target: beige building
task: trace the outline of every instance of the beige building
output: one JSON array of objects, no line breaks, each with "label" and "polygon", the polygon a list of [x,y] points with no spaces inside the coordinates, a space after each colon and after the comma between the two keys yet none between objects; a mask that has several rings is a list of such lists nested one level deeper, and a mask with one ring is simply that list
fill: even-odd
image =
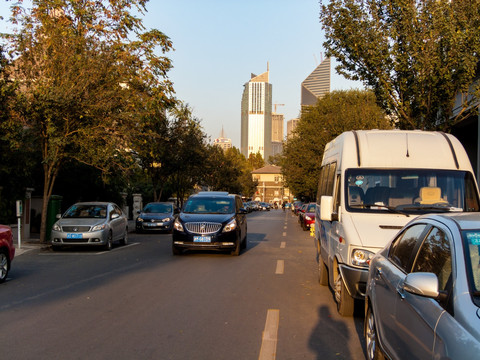
[{"label": "beige building", "polygon": [[297,125],[300,120],[298,119],[292,119],[288,121],[287,122],[287,137],[288,139],[291,135],[292,131],[294,131]]},{"label": "beige building", "polygon": [[257,188],[252,200],[264,202],[281,204],[283,202],[291,202],[293,198],[288,188],[284,187],[283,178],[280,167],[273,165],[267,165],[265,167],[252,171],[252,178],[258,182]]},{"label": "beige building", "polygon": [[284,115],[273,112],[272,115],[272,155],[280,154],[283,150],[283,146],[282,142],[284,137]]},{"label": "beige building", "polygon": [[232,140],[228,138],[226,138],[223,127],[222,125],[222,130],[219,138],[214,139],[213,145],[218,146],[224,150],[222,151],[225,151],[230,148],[232,148]]}]

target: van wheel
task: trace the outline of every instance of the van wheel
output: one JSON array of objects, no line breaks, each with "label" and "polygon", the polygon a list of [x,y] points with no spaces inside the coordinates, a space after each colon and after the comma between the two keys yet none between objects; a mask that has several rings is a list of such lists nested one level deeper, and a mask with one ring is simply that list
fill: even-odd
[{"label": "van wheel", "polygon": [[352,316],[354,311],[354,299],[349,295],[344,283],[342,276],[339,274],[335,282],[334,295],[335,293],[335,299],[337,303],[337,307],[338,313],[342,316],[346,317],[348,316]]},{"label": "van wheel", "polygon": [[319,256],[318,263],[318,278],[319,284],[323,286],[327,286],[328,284],[328,271],[326,265],[321,257],[322,256]]}]

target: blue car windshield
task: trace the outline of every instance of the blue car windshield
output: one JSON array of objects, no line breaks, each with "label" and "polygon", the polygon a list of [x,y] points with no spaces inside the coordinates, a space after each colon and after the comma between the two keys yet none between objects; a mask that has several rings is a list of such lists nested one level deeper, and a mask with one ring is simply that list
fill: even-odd
[{"label": "blue car windshield", "polygon": [[74,205],[69,208],[64,215],[63,218],[107,218],[107,205],[80,204],[78,205]]},{"label": "blue car windshield", "polygon": [[438,211],[479,211],[479,202],[478,195],[472,173],[465,171],[426,169],[372,169],[357,168],[345,170],[345,203],[348,211],[357,212],[365,212],[394,211],[406,213],[422,213]]},{"label": "blue car windshield", "polygon": [[201,214],[230,214],[235,212],[235,205],[233,199],[225,198],[213,198],[201,196],[193,197],[188,199],[186,203],[183,211],[184,213]]},{"label": "blue car windshield", "polygon": [[151,204],[147,204],[143,210],[144,213],[169,213],[173,212],[173,206],[172,204],[150,203]]}]

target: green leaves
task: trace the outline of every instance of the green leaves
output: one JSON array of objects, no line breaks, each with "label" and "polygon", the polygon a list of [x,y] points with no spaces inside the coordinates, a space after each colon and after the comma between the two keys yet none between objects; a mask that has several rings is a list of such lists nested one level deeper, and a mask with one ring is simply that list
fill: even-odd
[{"label": "green leaves", "polygon": [[[327,40],[324,44],[328,55],[336,57],[340,64],[336,70],[348,78],[360,80],[374,92],[379,103],[386,112],[395,116],[397,120],[397,127],[407,129],[438,129],[447,130],[454,123],[460,121],[473,102],[473,91],[468,89],[474,79],[480,48],[480,18],[479,9],[480,1],[476,0],[466,2],[442,0],[408,1],[398,0],[333,0],[326,4],[321,5],[321,21]],[[453,110],[456,94],[462,92],[470,92],[458,111],[453,115]]]}]

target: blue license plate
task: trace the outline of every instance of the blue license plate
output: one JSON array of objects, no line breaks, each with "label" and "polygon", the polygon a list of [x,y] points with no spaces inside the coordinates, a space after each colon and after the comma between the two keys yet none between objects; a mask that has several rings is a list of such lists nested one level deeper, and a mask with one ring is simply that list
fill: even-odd
[{"label": "blue license plate", "polygon": [[82,239],[83,237],[84,236],[80,233],[68,233],[67,235],[67,239]]},{"label": "blue license plate", "polygon": [[210,243],[211,241],[211,237],[209,236],[194,236],[193,242],[203,243]]}]

